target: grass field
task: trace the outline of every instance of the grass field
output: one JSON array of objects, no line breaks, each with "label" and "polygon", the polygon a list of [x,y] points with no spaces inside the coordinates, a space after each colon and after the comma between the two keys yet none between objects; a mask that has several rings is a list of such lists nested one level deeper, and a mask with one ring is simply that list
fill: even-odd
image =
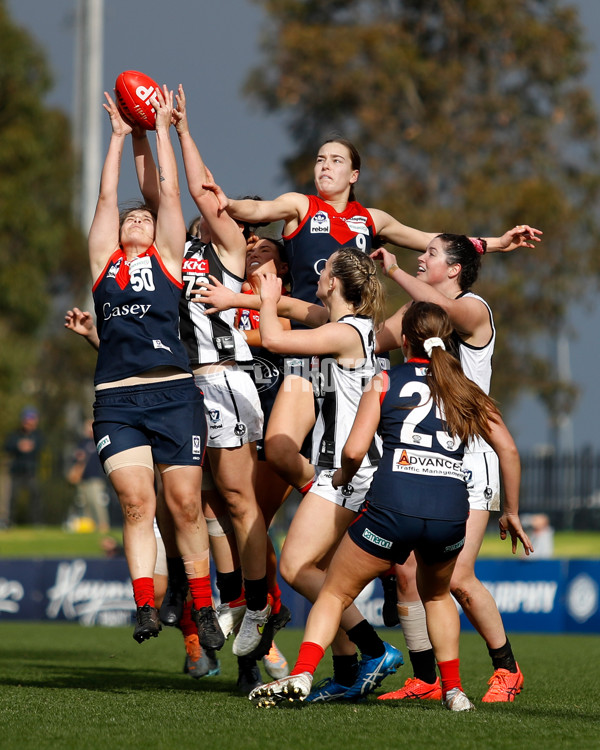
[{"label": "grass field", "polygon": [[[0,530],[0,558],[67,558],[78,557],[97,558],[102,557],[104,553],[101,547],[102,535],[95,532],[89,533],[75,533],[63,530],[59,527],[34,528],[30,527],[17,527],[9,530]],[[555,558],[600,558],[600,532],[568,531],[555,533]],[[509,542],[500,540],[499,534],[486,534],[481,553],[481,557],[511,557],[511,546]],[[113,530],[112,535],[119,539],[121,535],[119,530]]]},{"label": "grass field", "polygon": [[[525,676],[524,689],[513,704],[481,704],[491,666],[483,643],[477,635],[463,634],[461,644],[463,686],[478,708],[467,714],[452,714],[433,702],[379,702],[372,696],[363,704],[328,704],[298,708],[257,709],[235,690],[236,666],[229,642],[223,650],[221,675],[195,681],[182,673],[183,652],[180,634],[173,630],[163,631],[158,639],[139,645],[131,639],[131,629],[87,628],[70,624],[0,624],[0,746],[3,750],[110,749],[146,748],[291,750],[311,748],[322,750],[363,750],[412,747],[489,750],[574,748],[585,750],[599,747],[600,712],[597,667],[600,662],[600,637],[518,635],[511,638]],[[277,638],[280,646],[292,661],[302,634],[298,631],[283,631]],[[377,693],[398,688],[410,673],[406,666],[386,680]],[[391,642],[404,649],[402,634],[397,631],[382,631]],[[327,655],[316,677],[327,676],[331,661]]]}]

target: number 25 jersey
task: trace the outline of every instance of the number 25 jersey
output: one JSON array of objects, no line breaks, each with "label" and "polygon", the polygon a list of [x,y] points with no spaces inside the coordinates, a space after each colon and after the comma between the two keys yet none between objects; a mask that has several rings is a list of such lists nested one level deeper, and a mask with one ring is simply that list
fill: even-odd
[{"label": "number 25 jersey", "polygon": [[462,465],[465,446],[460,440],[449,435],[439,409],[435,405],[426,381],[427,363],[413,360],[393,368],[384,376],[389,377],[388,387],[382,397],[379,432],[383,442],[383,453],[366,498],[373,506],[384,507],[405,515],[420,518],[444,520],[465,520],[469,512],[468,494]]}]

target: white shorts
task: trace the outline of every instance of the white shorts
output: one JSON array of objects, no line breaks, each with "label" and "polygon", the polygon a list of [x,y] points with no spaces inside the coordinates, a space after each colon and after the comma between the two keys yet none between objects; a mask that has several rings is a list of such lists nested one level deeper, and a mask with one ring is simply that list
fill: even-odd
[{"label": "white shorts", "polygon": [[499,460],[494,451],[476,452],[465,451],[463,462],[469,496],[470,509],[477,510],[500,511],[500,491]]},{"label": "white shorts", "polygon": [[334,488],[331,481],[335,470],[316,467],[316,479],[309,491],[336,504],[356,512],[361,508],[377,467],[372,466],[360,468],[349,485]]},{"label": "white shorts", "polygon": [[261,439],[263,434],[263,414],[256,386],[249,375],[235,365],[214,373],[195,375],[195,383],[203,391],[208,430],[206,446],[214,448],[234,448]]}]

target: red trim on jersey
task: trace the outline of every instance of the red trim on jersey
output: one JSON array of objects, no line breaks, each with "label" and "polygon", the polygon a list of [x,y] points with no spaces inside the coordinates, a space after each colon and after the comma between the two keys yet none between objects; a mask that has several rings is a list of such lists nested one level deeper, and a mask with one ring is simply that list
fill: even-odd
[{"label": "red trim on jersey", "polygon": [[381,406],[385,397],[389,390],[390,386],[390,379],[388,371],[384,370],[381,374],[382,374],[382,385],[383,387],[379,397],[379,402],[380,406]]},{"label": "red trim on jersey", "polygon": [[376,231],[374,222],[368,210],[361,204],[356,201],[349,201],[344,211],[339,212],[329,203],[319,196],[307,195],[309,202],[309,207],[307,212],[295,230],[291,233],[287,235],[282,235],[282,240],[289,240],[297,235],[307,222],[309,217],[314,215],[314,211],[323,210],[331,216],[334,217],[338,216],[344,219],[349,218],[358,213],[364,213],[367,219],[366,226],[373,228],[374,235]]},{"label": "red trim on jersey", "polygon": [[118,256],[122,255],[124,258],[124,253],[122,248],[118,247],[111,255],[108,260],[92,287],[92,292],[96,290],[97,286],[104,277],[107,271],[109,266],[116,260]]},{"label": "red trim on jersey", "polygon": [[[180,281],[173,277],[165,265],[157,249],[152,245],[145,251],[136,257],[149,257],[154,256],[166,277],[178,288],[182,290],[184,286],[183,281]],[[93,285],[92,292],[94,292],[100,282],[104,277],[110,265],[118,260],[119,257],[123,258],[123,263],[126,263],[126,256],[124,250],[119,246],[115,252],[111,255],[102,271]]]}]

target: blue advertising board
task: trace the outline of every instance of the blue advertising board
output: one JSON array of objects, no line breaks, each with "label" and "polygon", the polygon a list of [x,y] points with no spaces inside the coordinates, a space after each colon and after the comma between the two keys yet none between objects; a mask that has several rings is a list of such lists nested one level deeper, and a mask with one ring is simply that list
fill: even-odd
[{"label": "blue advertising board", "polygon": [[[108,626],[131,624],[135,608],[127,566],[124,559],[76,559],[68,560],[0,560],[0,621],[34,620],[73,621],[88,626],[101,625]],[[494,596],[508,632],[572,633],[600,633],[600,560],[570,560],[526,561],[508,560],[479,560],[476,565],[477,575]],[[382,626],[383,595],[380,582],[376,580],[367,586],[357,599],[357,605],[365,617],[375,626]],[[292,627],[303,627],[310,607],[304,598],[280,581],[283,599],[293,612]],[[462,626],[467,630],[472,628],[461,612]]]}]

